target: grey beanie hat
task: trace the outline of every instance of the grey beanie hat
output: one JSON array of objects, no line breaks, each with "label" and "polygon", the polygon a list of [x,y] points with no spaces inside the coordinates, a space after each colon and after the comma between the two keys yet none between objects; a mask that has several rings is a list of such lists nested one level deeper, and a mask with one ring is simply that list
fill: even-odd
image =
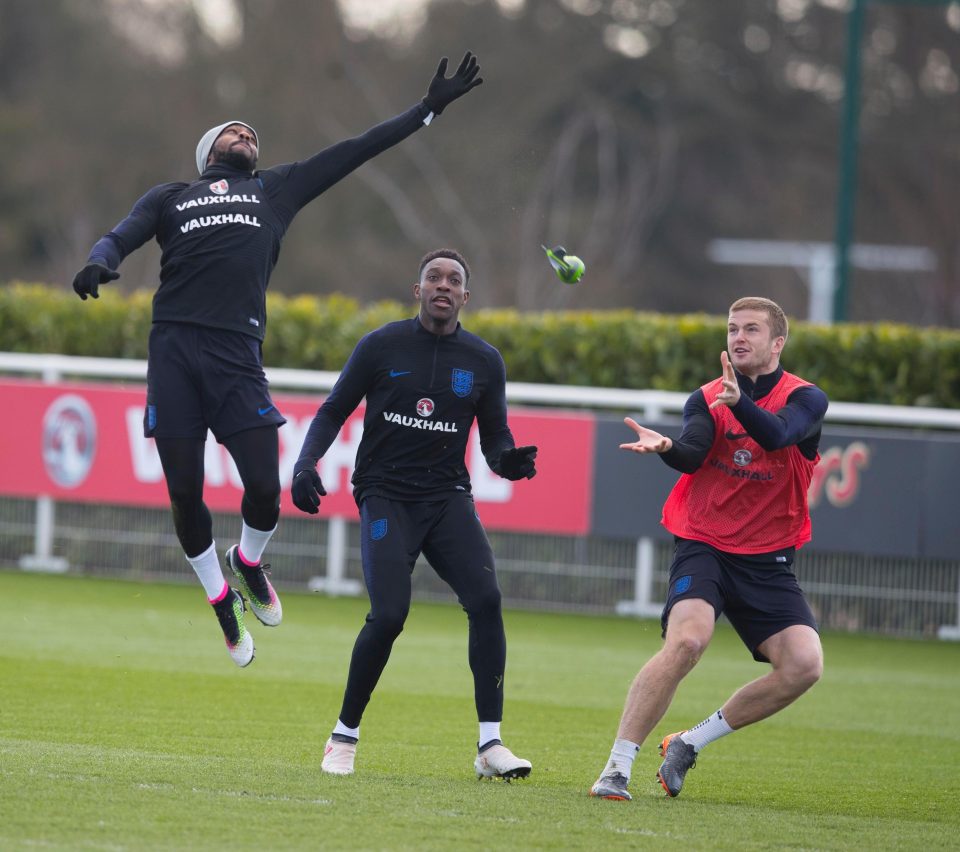
[{"label": "grey beanie hat", "polygon": [[252,133],[259,149],[258,135],[254,128],[245,122],[237,120],[231,120],[217,126],[210,128],[201,138],[197,146],[196,153],[196,162],[199,175],[204,172],[210,152],[216,140],[219,136],[227,127],[237,124],[241,125],[249,129]]}]

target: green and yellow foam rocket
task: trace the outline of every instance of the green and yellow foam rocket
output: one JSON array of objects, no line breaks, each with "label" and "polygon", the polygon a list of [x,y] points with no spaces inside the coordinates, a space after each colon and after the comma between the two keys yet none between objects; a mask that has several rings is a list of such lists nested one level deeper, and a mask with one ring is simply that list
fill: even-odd
[{"label": "green and yellow foam rocket", "polygon": [[564,247],[558,246],[551,249],[541,245],[558,278],[563,282],[569,284],[575,284],[580,280],[585,271],[585,263],[578,257],[568,253]]}]

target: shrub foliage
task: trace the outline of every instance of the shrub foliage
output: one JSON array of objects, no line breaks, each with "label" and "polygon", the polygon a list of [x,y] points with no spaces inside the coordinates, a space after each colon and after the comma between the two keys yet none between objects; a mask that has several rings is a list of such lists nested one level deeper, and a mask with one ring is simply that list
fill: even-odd
[{"label": "shrub foliage", "polygon": [[[521,313],[507,308],[464,312],[463,325],[501,350],[512,381],[589,386],[688,391],[720,374],[719,356],[725,344],[725,318],[705,315],[666,315],[629,311],[537,312]],[[794,321],[783,361],[785,368],[819,384],[832,399],[856,402],[960,408],[960,332],[887,323],[823,326]],[[81,303],[72,292],[37,284],[15,283],[0,288],[0,351],[45,353],[145,359],[151,316],[151,293],[141,291],[125,297],[105,286],[98,301]],[[346,295],[288,297],[270,293],[264,359],[269,366],[339,371],[361,335],[385,323],[413,315],[413,306],[391,301],[362,304]]]}]

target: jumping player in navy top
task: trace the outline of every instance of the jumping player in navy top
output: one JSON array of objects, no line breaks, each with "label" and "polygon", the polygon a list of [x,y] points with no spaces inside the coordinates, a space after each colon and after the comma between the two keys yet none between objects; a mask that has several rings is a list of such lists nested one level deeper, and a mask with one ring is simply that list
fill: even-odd
[{"label": "jumping player in navy top", "polygon": [[[265,294],[286,231],[299,209],[371,158],[405,139],[482,81],[476,59],[468,51],[453,76],[446,77],[447,59],[442,59],[422,101],[399,115],[299,162],[258,170],[258,133],[245,122],[231,121],[209,129],[195,151],[199,180],[157,185],[137,201],[130,214],[95,244],[72,285],[81,299],[98,298],[99,285],[120,277],[117,268],[126,256],[154,237],[161,247],[160,284],[153,301],[153,324],[149,341],[145,435],[155,438],[168,489],[178,538],[218,617],[232,660],[243,667],[254,659],[254,642],[244,624],[244,594],[260,622],[273,627],[282,619],[281,605],[260,559],[277,525],[280,503],[278,427],[286,421],[271,399],[262,364],[262,343],[266,327]],[[240,541],[226,552],[225,562],[243,594],[229,587],[219,563],[209,512],[203,500],[204,446],[208,428],[233,457],[244,487]]]},{"label": "jumping player in navy top", "polygon": [[479,725],[478,753],[474,766],[479,777],[526,778],[532,763],[514,755],[500,742],[506,645],[493,553],[474,506],[465,456],[470,429],[476,418],[483,456],[492,471],[511,481],[535,476],[536,446],[516,447],[507,420],[504,365],[498,350],[461,327],[457,316],[469,298],[467,262],[455,250],[439,249],[423,257],[413,292],[419,303],[418,317],[388,324],[362,338],[310,426],[294,471],[292,494],[296,507],[314,515],[325,492],[316,467],[350,414],[366,396],[363,436],[358,447],[353,483],[362,525],[361,553],[371,609],[354,645],[340,717],[325,747],[322,771],[334,774],[353,774],[361,718],[408,615],[411,599],[411,573],[421,552],[438,575],[453,588],[469,619],[469,653]]}]

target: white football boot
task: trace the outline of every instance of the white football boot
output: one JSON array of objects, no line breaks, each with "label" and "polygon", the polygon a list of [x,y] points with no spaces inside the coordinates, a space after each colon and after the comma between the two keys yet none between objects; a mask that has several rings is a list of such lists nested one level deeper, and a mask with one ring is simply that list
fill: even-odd
[{"label": "white football boot", "polygon": [[532,770],[532,764],[527,760],[517,757],[498,740],[494,740],[479,753],[475,759],[474,766],[478,779],[487,778],[502,778],[508,781],[517,778],[526,778]]},{"label": "white football boot", "polygon": [[325,744],[323,760],[320,766],[323,773],[338,775],[349,775],[354,773],[354,765],[357,747],[357,743],[335,741],[332,736]]}]

